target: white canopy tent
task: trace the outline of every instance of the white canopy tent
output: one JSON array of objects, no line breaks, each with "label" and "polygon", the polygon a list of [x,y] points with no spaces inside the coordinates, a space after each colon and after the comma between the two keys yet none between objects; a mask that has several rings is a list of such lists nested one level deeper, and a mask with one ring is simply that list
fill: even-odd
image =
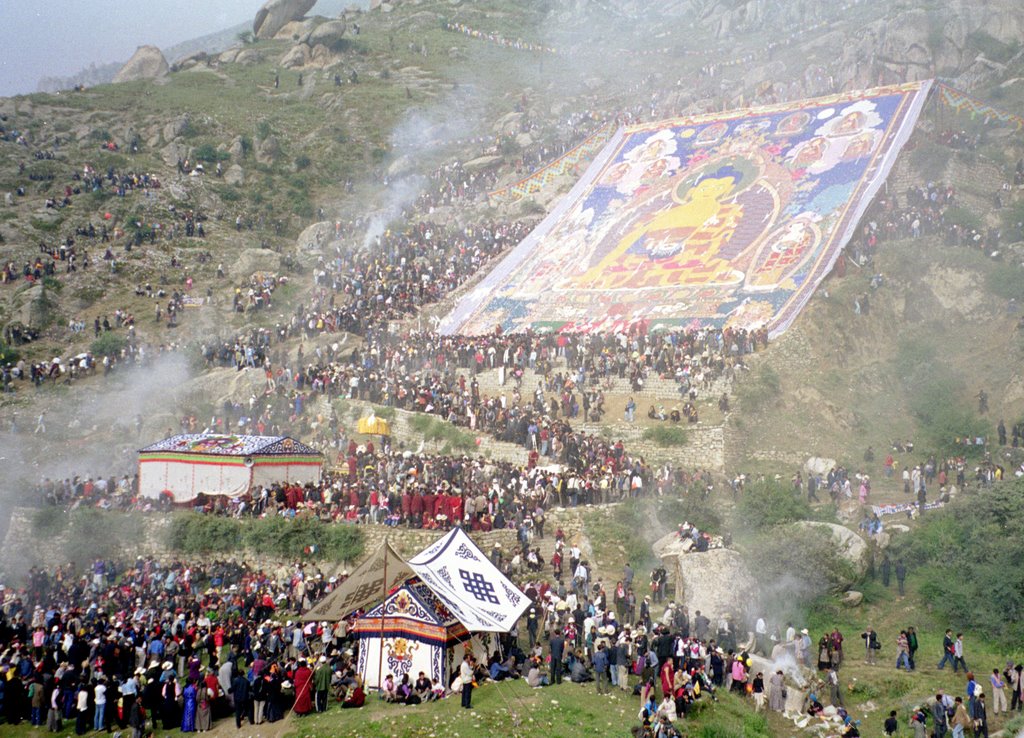
[{"label": "white canopy tent", "polygon": [[307,620],[337,620],[375,604],[352,628],[360,640],[359,670],[367,687],[378,688],[385,673],[401,676],[414,669],[413,678],[420,670],[447,687],[460,656],[459,649],[468,649],[485,658],[499,633],[509,632],[531,603],[528,597],[495,567],[464,531],[457,527],[408,561],[402,560],[387,542],[351,573],[350,577],[304,615]]},{"label": "white canopy tent", "polygon": [[186,434],[173,436],[139,450],[139,495],[149,498],[168,496],[176,503],[190,503],[200,494],[236,496],[248,494],[254,487],[281,482],[291,484],[319,483],[323,458],[316,450],[289,437],[209,434]]}]

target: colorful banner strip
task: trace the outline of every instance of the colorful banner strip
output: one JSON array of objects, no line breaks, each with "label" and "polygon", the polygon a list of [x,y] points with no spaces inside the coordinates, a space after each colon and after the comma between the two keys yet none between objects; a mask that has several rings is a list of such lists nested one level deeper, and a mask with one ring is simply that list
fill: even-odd
[{"label": "colorful banner strip", "polygon": [[967,112],[973,117],[980,115],[985,117],[986,123],[992,120],[1002,123],[1013,124],[1019,130],[1024,127],[1024,117],[1006,112],[992,107],[981,101],[941,82],[937,84],[939,91],[939,99],[945,105],[952,108],[958,112]]},{"label": "colorful banner strip", "polygon": [[590,158],[604,147],[615,131],[615,123],[608,123],[579,145],[557,159],[538,169],[525,178],[504,188],[487,193],[492,203],[514,202],[538,192],[551,184],[554,180],[570,171],[583,161]]},{"label": "colorful banner strip", "polygon": [[448,31],[465,35],[475,39],[484,40],[497,45],[517,50],[554,54],[559,53],[555,48],[518,39],[508,39],[498,34],[475,29],[461,23],[444,22],[442,27]]}]

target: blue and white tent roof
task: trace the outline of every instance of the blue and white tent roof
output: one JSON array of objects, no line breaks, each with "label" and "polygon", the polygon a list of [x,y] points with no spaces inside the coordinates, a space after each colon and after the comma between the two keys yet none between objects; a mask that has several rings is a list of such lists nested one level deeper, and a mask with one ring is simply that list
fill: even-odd
[{"label": "blue and white tent roof", "polygon": [[532,602],[519,588],[500,572],[462,529],[456,528],[407,562],[416,574],[470,632],[508,632]]}]

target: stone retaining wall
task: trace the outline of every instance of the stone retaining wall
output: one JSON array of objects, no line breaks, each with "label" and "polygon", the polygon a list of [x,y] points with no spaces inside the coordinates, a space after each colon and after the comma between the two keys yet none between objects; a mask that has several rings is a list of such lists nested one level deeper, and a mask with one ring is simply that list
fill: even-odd
[{"label": "stone retaining wall", "polygon": [[605,424],[583,424],[578,427],[585,432],[615,440],[622,440],[628,453],[642,455],[648,461],[668,461],[678,466],[708,468],[719,471],[723,470],[725,465],[725,427],[716,425],[682,424],[687,434],[687,441],[686,445],[666,447],[642,438],[646,427],[627,423],[607,423]]}]

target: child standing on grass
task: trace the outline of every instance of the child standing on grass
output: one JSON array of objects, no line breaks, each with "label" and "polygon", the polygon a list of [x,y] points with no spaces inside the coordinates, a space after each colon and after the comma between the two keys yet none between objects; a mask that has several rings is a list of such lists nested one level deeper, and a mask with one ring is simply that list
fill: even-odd
[{"label": "child standing on grass", "polygon": [[892,736],[896,734],[898,730],[897,712],[893,709],[884,723],[884,732],[886,736]]}]

